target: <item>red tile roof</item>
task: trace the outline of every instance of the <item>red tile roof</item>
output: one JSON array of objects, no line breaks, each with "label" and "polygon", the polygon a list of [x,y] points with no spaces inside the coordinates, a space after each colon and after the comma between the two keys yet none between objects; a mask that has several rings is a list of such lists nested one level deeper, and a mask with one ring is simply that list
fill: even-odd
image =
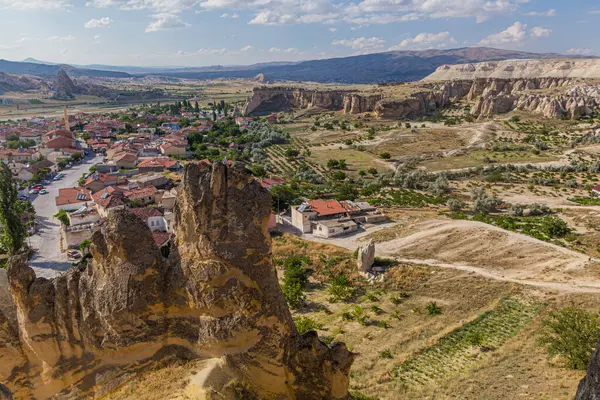
[{"label": "red tile roof", "polygon": [[346,213],[346,210],[342,206],[337,200],[311,200],[307,202],[316,213],[320,216],[327,216]]},{"label": "red tile roof", "polygon": [[59,195],[56,197],[55,202],[57,206],[89,202],[93,201],[92,195],[90,191],[86,189],[78,187],[80,188],[65,188],[59,189]]},{"label": "red tile roof", "polygon": [[170,234],[166,232],[153,232],[152,235],[153,238],[155,243],[159,248],[165,245],[170,239]]},{"label": "red tile roof", "polygon": [[133,208],[131,209],[132,213],[139,217],[141,219],[145,222],[151,217],[158,217],[163,216],[163,213],[158,209],[154,207],[145,207],[143,208]]},{"label": "red tile roof", "polygon": [[115,192],[111,194],[106,190],[102,190],[93,195],[96,204],[104,209],[108,209],[120,206],[124,206],[125,202],[119,192]]},{"label": "red tile roof", "polygon": [[141,162],[138,166],[138,168],[154,168],[156,167],[171,168],[175,167],[178,163],[177,161],[167,157],[158,157],[156,158],[148,159]]},{"label": "red tile roof", "polygon": [[130,200],[137,199],[141,199],[155,195],[158,190],[157,188],[151,185],[142,188],[125,191],[124,194],[125,197]]}]

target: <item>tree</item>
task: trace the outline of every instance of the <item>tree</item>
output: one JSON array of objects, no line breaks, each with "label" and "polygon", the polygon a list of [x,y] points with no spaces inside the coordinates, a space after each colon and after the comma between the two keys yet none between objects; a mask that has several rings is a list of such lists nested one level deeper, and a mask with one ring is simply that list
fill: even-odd
[{"label": "tree", "polygon": [[88,239],[86,239],[79,244],[79,248],[82,253],[85,254],[88,252],[91,246],[91,241]]},{"label": "tree", "polygon": [[346,160],[342,159],[338,162],[339,169],[344,170],[348,169],[347,168],[347,165]]},{"label": "tree", "polygon": [[13,179],[11,171],[6,164],[0,162],[0,226],[2,230],[2,236],[1,240],[4,248],[11,257],[16,254],[22,249],[26,235],[26,231],[23,225],[18,205],[19,203],[17,198],[18,194],[17,186]]},{"label": "tree", "polygon": [[381,153],[380,156],[381,159],[387,160],[391,159],[391,154],[387,152],[383,152],[385,153]]},{"label": "tree", "polygon": [[547,318],[542,321],[542,327],[538,341],[540,345],[546,348],[549,357],[560,357],[566,366],[575,369],[584,370],[590,361],[595,348],[600,338],[600,321],[598,315],[573,306],[569,306],[557,311],[550,312]]},{"label": "tree", "polygon": [[70,221],[68,215],[68,213],[64,210],[61,209],[53,217],[60,221],[63,225],[68,226],[70,225]]},{"label": "tree", "polygon": [[338,169],[339,167],[339,161],[334,159],[329,159],[327,163],[327,167],[330,169]]}]

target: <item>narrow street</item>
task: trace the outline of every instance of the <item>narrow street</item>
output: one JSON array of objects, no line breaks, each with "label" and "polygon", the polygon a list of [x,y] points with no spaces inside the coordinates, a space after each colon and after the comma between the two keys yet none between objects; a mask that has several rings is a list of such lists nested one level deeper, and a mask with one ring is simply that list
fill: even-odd
[{"label": "narrow street", "polygon": [[30,245],[35,251],[31,259],[29,264],[34,270],[38,277],[52,278],[60,272],[67,270],[71,264],[66,255],[60,251],[60,222],[52,217],[58,212],[55,203],[55,199],[58,195],[59,188],[78,187],[78,181],[82,174],[88,172],[91,166],[102,161],[103,156],[99,156],[92,158],[86,158],[81,164],[65,170],[61,171],[66,176],[58,181],[53,181],[48,185],[44,187],[49,193],[45,195],[36,195],[32,203],[36,212],[36,233],[29,238]]}]

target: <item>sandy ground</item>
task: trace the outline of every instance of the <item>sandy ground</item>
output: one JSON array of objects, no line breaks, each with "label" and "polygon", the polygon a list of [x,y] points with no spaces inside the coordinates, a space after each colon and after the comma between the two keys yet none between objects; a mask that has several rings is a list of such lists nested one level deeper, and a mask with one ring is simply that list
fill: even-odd
[{"label": "sandy ground", "polygon": [[396,226],[388,224],[356,235],[331,239],[320,239],[307,235],[303,236],[309,240],[328,243],[353,250],[365,242],[376,230],[397,229],[396,238],[376,244],[376,256],[393,258],[403,262],[455,269],[473,273],[489,278],[509,282],[513,282],[566,292],[600,292],[600,280],[595,279],[588,267],[599,264],[600,260],[593,259],[586,255],[524,235],[474,221],[435,219],[429,219],[407,226]]}]

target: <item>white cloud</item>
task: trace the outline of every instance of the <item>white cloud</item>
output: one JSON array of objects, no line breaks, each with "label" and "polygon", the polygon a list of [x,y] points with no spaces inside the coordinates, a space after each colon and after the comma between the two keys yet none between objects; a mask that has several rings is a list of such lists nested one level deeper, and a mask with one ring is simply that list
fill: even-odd
[{"label": "white cloud", "polygon": [[535,38],[541,38],[550,36],[553,30],[540,27],[535,27],[530,30],[530,32],[531,36]]},{"label": "white cloud", "polygon": [[525,15],[530,16],[539,16],[552,17],[556,16],[556,9],[550,9],[546,11],[534,11],[526,13]]},{"label": "white cloud", "polygon": [[536,39],[550,36],[552,30],[540,27],[535,27],[528,31],[527,30],[527,25],[516,21],[514,24],[505,30],[496,34],[489,35],[487,38],[483,39],[479,42],[480,45],[489,46],[500,46],[513,44],[514,45],[520,45],[530,39]]},{"label": "white cloud", "polygon": [[335,32],[338,30],[335,28],[329,28],[329,31],[331,32]]},{"label": "white cloud", "polygon": [[86,7],[107,8],[115,7],[124,10],[150,10],[159,13],[168,13],[175,14],[195,7],[199,4],[199,0],[90,0],[85,3]]},{"label": "white cloud", "polygon": [[367,38],[365,37],[359,37],[359,38],[339,40],[334,40],[331,44],[335,46],[342,45],[363,52],[378,50],[383,48],[386,42],[384,39],[376,37]]},{"label": "white cloud", "polygon": [[221,18],[225,18],[238,19],[240,18],[239,14],[235,13],[229,14],[231,13],[223,13],[220,17]]},{"label": "white cloud", "polygon": [[147,26],[145,32],[149,33],[159,31],[166,30],[183,28],[187,28],[191,26],[191,25],[182,21],[177,15],[166,13],[162,13],[151,16],[156,20]]},{"label": "white cloud", "polygon": [[399,45],[390,47],[389,50],[393,51],[398,50],[415,50],[438,49],[447,47],[456,44],[456,40],[451,36],[449,32],[431,33],[423,32],[412,38],[404,39]]},{"label": "white cloud", "polygon": [[568,50],[567,51],[568,54],[579,55],[591,55],[593,54],[593,50],[588,48],[572,48]]},{"label": "white cloud", "polygon": [[283,13],[277,11],[269,10],[263,10],[256,14],[254,18],[248,24],[265,25],[277,25],[294,24],[300,22],[299,18],[293,14],[289,14]]},{"label": "white cloud", "polygon": [[97,19],[93,19],[85,23],[84,27],[89,29],[100,28],[109,27],[112,23],[113,21],[108,17],[102,17],[104,18]]},{"label": "white cloud", "polygon": [[444,48],[457,43],[457,42],[448,31],[435,34],[436,33],[421,33],[412,38],[408,38],[402,41],[399,45],[390,47],[389,50],[393,51],[400,50],[421,50],[435,48]]},{"label": "white cloud", "polygon": [[71,6],[70,0],[0,0],[0,9],[6,8],[10,9],[25,10],[38,10],[42,9],[47,10],[55,10],[66,9]]},{"label": "white cloud", "polygon": [[254,47],[250,45],[248,45],[246,46],[241,48],[240,51],[245,52],[247,52],[253,49]]}]

